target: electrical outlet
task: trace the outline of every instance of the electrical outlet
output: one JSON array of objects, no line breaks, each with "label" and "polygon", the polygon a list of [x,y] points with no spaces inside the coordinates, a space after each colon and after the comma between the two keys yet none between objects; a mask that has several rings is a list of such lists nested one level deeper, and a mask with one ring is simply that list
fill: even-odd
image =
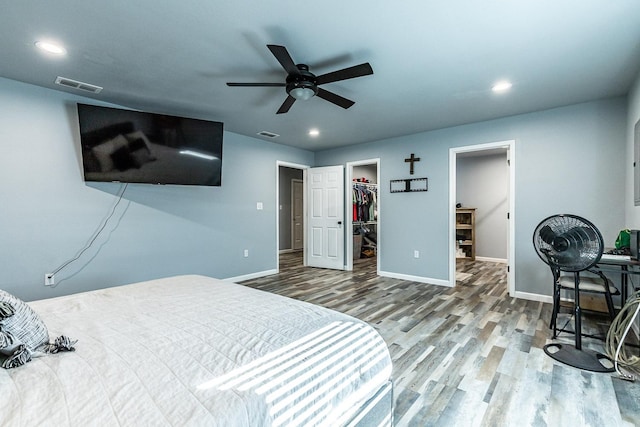
[{"label": "electrical outlet", "polygon": [[244,251],[244,256],[245,258],[249,256],[249,251],[250,250],[246,249]]},{"label": "electrical outlet", "polygon": [[45,274],[45,278],[44,285],[47,286],[53,286],[55,283],[55,279],[54,274],[50,273],[46,273],[48,274]]},{"label": "electrical outlet", "polygon": [[420,254],[418,250],[414,250],[414,258],[419,258]]}]

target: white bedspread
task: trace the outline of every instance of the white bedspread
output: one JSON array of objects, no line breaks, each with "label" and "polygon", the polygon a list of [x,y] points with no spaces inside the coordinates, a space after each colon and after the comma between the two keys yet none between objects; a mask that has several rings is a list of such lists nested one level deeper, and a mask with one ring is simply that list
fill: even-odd
[{"label": "white bedspread", "polygon": [[386,345],[373,328],[351,317],[313,305],[203,276],[180,276],[29,303],[43,317],[52,338],[62,334],[78,340],[75,352],[42,356],[17,369],[0,370],[0,426],[70,425],[79,426],[143,425],[208,426],[335,426],[343,423],[391,377],[391,362]]}]

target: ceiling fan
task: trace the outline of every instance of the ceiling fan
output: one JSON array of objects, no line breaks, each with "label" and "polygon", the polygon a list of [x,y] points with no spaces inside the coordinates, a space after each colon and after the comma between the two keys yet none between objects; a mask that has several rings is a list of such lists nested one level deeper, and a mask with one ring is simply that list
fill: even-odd
[{"label": "ceiling fan", "polygon": [[276,114],[287,113],[296,100],[307,100],[316,95],[321,98],[345,109],[351,107],[355,102],[334,93],[318,87],[324,84],[374,74],[369,62],[317,76],[310,72],[307,64],[295,64],[285,47],[277,45],[266,45],[288,74],[284,83],[240,83],[228,82],[227,86],[254,87],[285,87],[288,95]]}]

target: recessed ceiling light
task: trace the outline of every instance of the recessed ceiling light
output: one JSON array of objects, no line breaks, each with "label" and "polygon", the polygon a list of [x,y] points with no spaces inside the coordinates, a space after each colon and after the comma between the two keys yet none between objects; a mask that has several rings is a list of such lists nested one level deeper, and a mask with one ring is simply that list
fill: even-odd
[{"label": "recessed ceiling light", "polygon": [[507,81],[500,81],[493,86],[492,89],[495,92],[503,92],[508,90],[512,87],[512,83],[511,83]]},{"label": "recessed ceiling light", "polygon": [[319,130],[317,129],[311,129],[309,132],[309,134],[310,136],[315,137],[319,135]]},{"label": "recessed ceiling light", "polygon": [[41,40],[35,42],[35,46],[42,50],[52,54],[58,55],[62,55],[66,54],[66,49],[62,46],[54,42]]}]

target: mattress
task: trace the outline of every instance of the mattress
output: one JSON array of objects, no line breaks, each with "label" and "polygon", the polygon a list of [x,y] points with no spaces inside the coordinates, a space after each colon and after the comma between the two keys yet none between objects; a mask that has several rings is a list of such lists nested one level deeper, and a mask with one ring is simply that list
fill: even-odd
[{"label": "mattress", "polygon": [[207,277],[191,275],[161,279],[29,303],[45,322],[52,337],[64,334],[77,340],[75,352],[44,355],[19,368],[0,371],[0,426],[62,425],[137,426],[143,425],[218,426],[340,426],[353,419],[359,409],[390,381],[391,362],[385,342],[372,327],[352,317],[307,303]]}]

